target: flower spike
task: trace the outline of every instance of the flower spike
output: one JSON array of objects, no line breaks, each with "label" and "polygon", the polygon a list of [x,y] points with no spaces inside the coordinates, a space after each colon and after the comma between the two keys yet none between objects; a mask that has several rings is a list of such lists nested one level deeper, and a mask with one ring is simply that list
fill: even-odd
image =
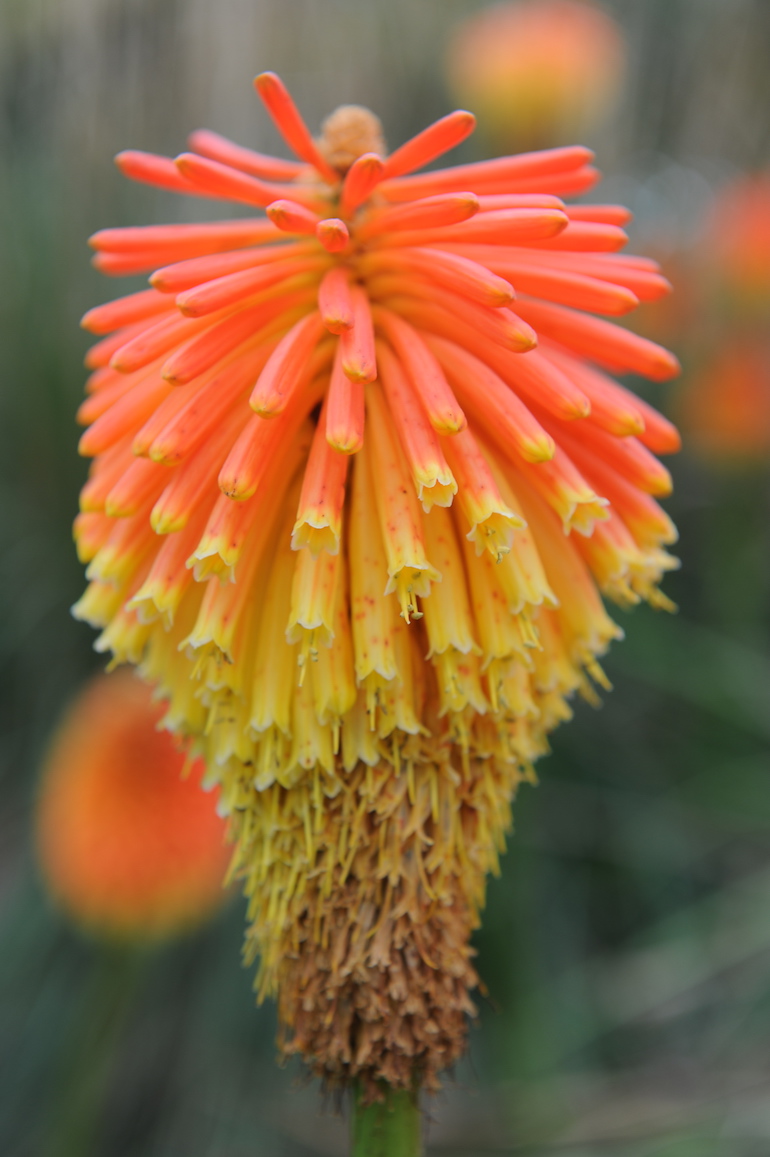
[{"label": "flower spike", "polygon": [[463,1051],[477,978],[468,945],[510,821],[512,800],[578,693],[593,702],[608,685],[598,660],[621,634],[602,601],[671,607],[657,586],[676,563],[665,550],[677,533],[657,500],[669,493],[672,478],[655,456],[678,449],[673,425],[613,377],[626,370],[663,382],[678,371],[674,356],[614,320],[671,289],[654,262],[623,253],[627,212],[615,205],[572,205],[565,199],[596,182],[590,150],[573,146],[413,174],[469,134],[474,117],[459,110],[387,155],[378,118],[355,105],[334,112],[315,141],[279,79],[264,72],[255,86],[298,161],[273,159],[200,129],[177,160],[131,151],[118,158],[125,174],[167,189],[255,207],[250,215],[223,221],[100,230],[91,240],[97,266],[111,275],[145,272],[151,287],[89,310],[82,324],[99,338],[89,351],[81,452],[93,458],[74,532],[90,585],[74,612],[100,629],[96,647],[138,667],[167,705],[165,724],[202,757],[235,846],[232,869],[250,898],[246,959],[259,957],[258,994],[277,994],[283,1053],[303,1055],[329,1085],[358,1083],[362,1102],[394,1089],[432,1088]]}]

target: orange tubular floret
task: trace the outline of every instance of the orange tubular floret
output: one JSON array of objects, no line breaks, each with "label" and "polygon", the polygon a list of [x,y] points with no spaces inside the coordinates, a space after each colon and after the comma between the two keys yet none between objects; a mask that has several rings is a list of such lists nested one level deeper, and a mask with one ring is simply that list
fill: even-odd
[{"label": "orange tubular floret", "polygon": [[381,157],[375,153],[365,153],[358,157],[350,167],[345,177],[340,198],[340,210],[345,216],[350,214],[368,199],[371,194],[383,178],[385,165]]},{"label": "orange tubular floret", "polygon": [[203,443],[238,401],[245,401],[245,393],[265,364],[273,347],[270,341],[239,355],[215,373],[189,399],[186,405],[174,414],[153,438],[147,450],[153,460],[169,465],[178,465]]},{"label": "orange tubular floret", "polygon": [[629,395],[629,399],[640,413],[644,422],[644,431],[638,435],[639,441],[643,443],[649,450],[658,455],[675,453],[681,449],[681,438],[677,429],[671,422],[651,406],[616,383],[614,383],[616,390]]},{"label": "orange tubular floret", "polygon": [[480,344],[493,355],[496,348],[515,353],[523,353],[533,349],[537,343],[537,335],[532,327],[507,308],[492,309],[478,305],[447,291],[432,287],[416,280],[402,290],[412,296],[401,298],[390,295],[399,289],[398,284],[388,289],[383,285],[381,291],[375,282],[371,291],[385,298],[389,307],[417,326],[451,339],[456,336],[459,327],[472,335],[467,348],[475,349]]},{"label": "orange tubular floret", "polygon": [[105,499],[110,490],[132,464],[135,460],[130,447],[125,441],[113,447],[90,464],[88,479],[80,494],[80,511],[85,512],[103,512]]},{"label": "orange tubular floret", "polygon": [[596,278],[546,265],[529,264],[524,260],[508,260],[504,258],[490,263],[490,268],[508,280],[519,292],[588,311],[617,315],[625,314],[636,307],[640,299],[629,289]]},{"label": "orange tubular floret", "polygon": [[510,551],[514,531],[523,527],[524,522],[507,504],[501,495],[486,458],[470,430],[466,430],[446,442],[446,449],[458,487],[458,501],[471,527],[466,537],[475,544],[478,557],[486,550],[498,561]]},{"label": "orange tubular floret", "polygon": [[677,540],[677,532],[670,518],[651,495],[619,472],[615,465],[598,459],[592,451],[573,446],[570,452],[584,476],[608,498],[613,509],[628,526],[634,536],[641,545],[654,547],[663,543],[670,544]]},{"label": "orange tubular floret", "polygon": [[[297,200],[305,200],[305,195],[298,187],[268,183],[220,163],[192,153],[181,153],[173,162],[178,170],[194,189],[207,196],[265,208],[290,189]],[[310,194],[309,201],[314,202],[315,198]]]},{"label": "orange tubular floret", "polygon": [[186,561],[186,566],[191,569],[197,582],[216,576],[223,580],[234,581],[234,569],[249,533],[259,513],[251,501],[237,502],[220,492],[206,522],[203,532]]},{"label": "orange tubular floret", "polygon": [[122,173],[130,179],[162,188],[169,191],[196,196],[209,196],[211,195],[196,188],[177,168],[173,159],[137,150],[125,150],[116,155],[115,162]]},{"label": "orange tubular floret", "polygon": [[219,473],[218,484],[223,493],[230,498],[240,502],[250,498],[256,491],[269,466],[272,457],[280,451],[280,447],[292,438],[307,414],[323,395],[323,384],[317,380],[295,391],[290,403],[276,421],[267,421],[257,415],[252,415],[232,447]]},{"label": "orange tubular floret", "polygon": [[426,417],[418,396],[414,391],[399,361],[384,343],[378,342],[378,359],[381,383],[385,392],[391,416],[411,471],[417,495],[427,512],[433,505],[449,507],[458,488],[447,463],[438,437]]},{"label": "orange tubular floret", "polygon": [[[322,368],[311,357],[325,331],[319,312],[315,311],[296,323],[278,344],[258,378],[249,399],[250,408],[264,418],[270,418],[282,413],[302,381]],[[322,356],[327,358],[331,352],[331,347],[324,346]]]},{"label": "orange tubular floret", "polygon": [[[85,356],[84,363],[88,369],[97,370],[108,366],[113,354],[123,345],[142,333],[147,329],[147,321],[143,320],[128,326],[123,327],[90,347]],[[93,387],[94,374],[86,381],[86,392],[90,392]]]},{"label": "orange tubular floret", "polygon": [[587,396],[591,404],[590,421],[616,437],[643,434],[645,427],[644,419],[635,397],[601,372],[583,362],[553,347],[547,347],[547,357],[563,370]]},{"label": "orange tubular floret", "polygon": [[590,401],[584,392],[541,352],[533,351],[525,360],[517,358],[507,358],[504,370],[500,370],[502,376],[515,390],[524,394],[530,402],[541,405],[550,413],[564,421],[573,421],[587,417],[590,413]]},{"label": "orange tubular floret", "polygon": [[154,252],[137,250],[131,253],[97,252],[91,259],[92,266],[106,276],[117,277],[149,272],[158,266],[158,255]]},{"label": "orange tubular floret", "polygon": [[507,383],[515,392],[524,394],[528,401],[536,403],[560,419],[569,421],[585,417],[590,411],[590,404],[586,396],[562,373],[546,359],[533,350],[525,360],[503,349],[491,347],[478,338],[470,326],[455,326],[453,333],[441,334],[454,342],[462,343],[466,350],[473,353]]},{"label": "orange tubular floret", "polygon": [[111,379],[107,380],[100,388],[85,399],[81,404],[76,414],[76,421],[79,425],[88,426],[94,422],[103,414],[109,410],[118,400],[133,389],[135,385],[134,379],[128,376],[115,371]]},{"label": "orange tubular floret", "polygon": [[514,299],[514,291],[509,282],[489,271],[486,267],[459,255],[438,250],[414,248],[416,249],[379,250],[363,258],[358,265],[362,273],[375,275],[381,271],[390,272],[408,278],[415,275],[432,283],[438,282],[447,289],[481,305],[496,308],[507,305]]},{"label": "orange tubular floret", "polygon": [[280,199],[268,204],[266,208],[266,213],[270,220],[283,232],[288,233],[314,235],[321,218],[315,213],[294,201],[287,199]]},{"label": "orange tubular floret", "polygon": [[206,129],[194,131],[188,138],[188,143],[192,151],[255,176],[269,180],[290,181],[298,177],[303,171],[303,166],[294,161],[276,158],[239,145],[215,132]]},{"label": "orange tubular floret", "polygon": [[315,293],[309,288],[276,298],[272,297],[251,307],[239,311],[217,322],[201,334],[179,347],[172,357],[165,362],[161,372],[163,377],[175,385],[183,385],[192,381],[241,344],[261,332],[264,337],[268,337],[268,331],[281,331],[295,316],[297,311],[306,312],[313,306]]},{"label": "orange tubular floret", "polygon": [[609,224],[569,220],[568,225],[560,233],[538,238],[534,236],[529,243],[534,247],[554,251],[562,251],[598,253],[613,253],[622,248],[628,241],[628,235],[621,229],[616,226]]},{"label": "orange tubular floret", "polygon": [[559,252],[555,256],[540,249],[510,247],[506,252],[491,246],[447,245],[448,248],[483,264],[505,276],[506,270],[520,263],[550,272],[554,271],[579,274],[624,287],[634,293],[640,301],[656,301],[671,291],[670,283],[658,273],[656,262],[639,263],[640,259],[628,255]]},{"label": "orange tubular floret", "polygon": [[395,150],[385,161],[384,179],[389,180],[423,167],[439,156],[458,145],[472,133],[477,120],[473,114],[464,110],[455,110],[432,124]]},{"label": "orange tubular floret", "polygon": [[84,315],[80,323],[83,328],[95,334],[106,334],[123,327],[174,310],[174,303],[169,298],[153,289],[138,292],[93,308]]},{"label": "orange tubular floret", "polygon": [[[534,465],[523,462],[516,462],[516,474],[521,475],[544,499],[561,520],[564,533],[569,534],[572,530],[590,537],[595,521],[609,518],[608,501],[605,497],[597,495],[562,448],[558,446],[551,460]],[[549,572],[549,578],[556,579]]]},{"label": "orange tubular floret", "polygon": [[368,296],[359,286],[351,286],[350,292],[351,298],[353,325],[343,331],[340,337],[340,343],[342,347],[342,364],[344,371],[351,379],[361,382],[373,382],[377,376],[373,321]]},{"label": "orange tubular floret", "polygon": [[396,351],[434,429],[443,434],[456,434],[467,426],[467,420],[452,391],[439,362],[419,333],[400,317],[386,309],[379,307],[375,312],[378,325]]},{"label": "orange tubular floret", "polygon": [[[224,580],[234,581],[234,572],[254,523],[262,517],[253,497],[244,501],[234,501],[224,493],[220,493],[214,505],[201,537],[187,563],[188,567],[193,568],[196,581],[201,581],[214,575]],[[291,439],[280,438],[271,442],[259,463],[260,471],[257,481],[257,489],[264,486],[270,494],[278,491],[281,478],[293,478],[300,464],[306,460],[311,440],[304,430],[308,423],[301,417],[299,433]]]},{"label": "orange tubular floret", "polygon": [[114,521],[104,514],[93,512],[86,512],[76,515],[73,524],[73,535],[76,545],[78,558],[81,563],[90,562],[109,536],[110,532],[114,525]]},{"label": "orange tubular floret", "polygon": [[338,218],[326,218],[318,222],[315,232],[319,241],[328,252],[335,253],[340,252],[346,248],[350,239],[349,231],[344,221]]},{"label": "orange tubular floret", "polygon": [[372,383],[366,394],[370,420],[371,438],[367,438],[367,447],[371,442],[373,475],[377,480],[375,494],[379,523],[386,554],[389,578],[384,594],[396,593],[402,616],[408,625],[410,618],[420,618],[416,599],[429,596],[431,582],[440,581],[440,576],[427,560],[418,500],[409,478],[408,469],[394,430],[386,401],[378,384]]},{"label": "orange tubular floret", "polygon": [[243,626],[243,618],[248,614],[254,595],[255,580],[259,566],[269,545],[278,512],[277,508],[271,508],[255,524],[244,546],[235,581],[226,585],[213,580],[208,583],[192,630],[181,645],[195,650],[202,648],[209,650],[212,646],[224,655],[230,665],[236,661],[236,648],[245,644],[249,638],[248,633],[238,628]]},{"label": "orange tubular floret", "polygon": [[624,206],[611,204],[591,204],[589,205],[569,205],[566,210],[571,221],[585,221],[608,224],[622,227],[633,220],[633,213]]},{"label": "orange tubular floret", "polygon": [[365,418],[365,408],[363,383],[352,379],[344,372],[342,361],[343,353],[341,343],[338,342],[328,390],[326,416],[326,438],[332,448],[344,454],[353,454],[358,452],[363,445]]},{"label": "orange tubular floret", "polygon": [[235,220],[196,224],[181,224],[114,228],[98,231],[89,238],[89,245],[97,250],[130,255],[138,251],[157,254],[157,261],[166,263],[186,257],[196,257],[281,239],[281,234],[272,223],[262,218],[244,218]]},{"label": "orange tubular floret", "polygon": [[543,191],[543,186],[552,187],[554,175],[572,172],[581,168],[595,156],[590,150],[581,146],[569,146],[462,165],[421,175],[388,181],[379,191],[389,200],[398,201],[411,200],[443,192],[460,191],[470,188],[481,194],[498,192],[507,193],[530,190],[520,188],[521,184],[539,183],[538,193]]},{"label": "orange tubular floret", "polygon": [[299,286],[295,280],[288,288],[286,284],[293,278],[302,279],[325,266],[326,258],[293,258],[246,270],[213,280],[179,294],[176,299],[177,306],[187,316],[200,317],[242,302],[271,287],[275,287],[275,297],[281,292],[280,287],[295,289]]},{"label": "orange tubular floret", "polygon": [[460,346],[442,338],[430,337],[426,341],[436,355],[475,422],[484,428],[497,427],[506,434],[516,452],[528,461],[539,462],[552,458],[554,451],[554,442],[526,406],[499,376],[484,362]]},{"label": "orange tubular floret", "polygon": [[539,193],[535,194],[502,193],[481,195],[478,199],[480,212],[495,211],[505,209],[535,208],[556,209],[569,216],[570,207],[555,195]]},{"label": "orange tubular floret", "polygon": [[593,166],[586,165],[581,167],[556,173],[543,180],[536,178],[516,182],[516,189],[522,193],[530,193],[537,194],[545,187],[553,194],[557,194],[562,197],[572,195],[576,196],[593,188],[601,178],[601,172]]},{"label": "orange tubular floret", "polygon": [[217,428],[198,453],[171,472],[171,480],[152,509],[150,519],[151,525],[156,534],[168,534],[183,529],[197,510],[200,503],[215,487],[217,476],[230,448],[238,437],[248,419],[240,409],[232,415]]},{"label": "orange tubular floret", "polygon": [[97,419],[81,437],[77,451],[83,456],[90,457],[101,454],[128,434],[132,435],[138,428],[155,410],[172,388],[158,375],[157,368],[153,367],[151,371],[134,383],[133,388]]},{"label": "orange tubular floret", "polygon": [[137,516],[115,520],[113,528],[101,549],[97,553],[87,568],[86,576],[90,581],[94,579],[121,584],[132,578],[143,561],[149,563],[149,555],[157,549],[157,542],[147,524],[146,510],[141,510]]},{"label": "orange tubular floret", "polygon": [[207,517],[207,509],[198,509],[186,527],[178,533],[170,535],[162,543],[143,584],[128,603],[126,608],[135,610],[140,622],[149,622],[161,616],[166,628],[170,630],[183,595],[193,581],[193,573],[185,567],[186,561],[199,539]]},{"label": "orange tubular floret", "polygon": [[598,459],[617,470],[620,475],[643,491],[658,496],[666,496],[672,492],[672,481],[669,471],[634,437],[617,438],[596,427],[585,424],[581,429],[580,439],[574,438],[571,430],[559,430],[559,438],[571,452],[573,446],[596,455]]},{"label": "orange tubular floret", "polygon": [[435,228],[453,225],[473,217],[480,210],[479,198],[470,191],[440,195],[379,210],[374,210],[358,228],[356,234],[358,240],[366,240],[372,237],[397,231]]},{"label": "orange tubular floret", "polygon": [[204,256],[177,262],[156,270],[150,279],[151,285],[162,293],[177,294],[223,276],[288,259],[312,256],[317,250],[310,242],[295,242],[267,247],[263,246]]},{"label": "orange tubular floret", "polygon": [[144,459],[134,459],[119,479],[106,493],[104,499],[104,512],[112,518],[122,518],[134,516],[149,503],[156,500],[169,481],[168,471],[158,464]]},{"label": "orange tubular floret", "polygon": [[[292,579],[290,610],[285,636],[290,645],[299,643],[300,647],[297,656],[297,664],[300,670],[297,686],[302,687],[306,673],[303,669],[308,659],[317,662],[319,649],[329,649],[335,637],[335,617],[334,612],[343,579],[343,566],[340,557],[326,555],[314,558],[309,551],[301,551],[296,559]],[[301,734],[302,726],[298,724],[299,711],[295,708],[294,724]],[[308,707],[311,712],[313,708],[308,702]]]},{"label": "orange tubular floret", "polygon": [[135,456],[148,457],[150,449],[154,440],[186,405],[190,403],[190,395],[196,396],[200,382],[190,391],[172,390],[145,423],[136,433],[131,444],[132,452]]},{"label": "orange tubular floret", "polygon": [[122,379],[123,375],[108,365],[105,365],[98,368],[91,373],[87,379],[84,387],[86,395],[94,394],[105,388],[117,380]]},{"label": "orange tubular floret", "polygon": [[339,335],[353,326],[353,307],[350,286],[349,271],[343,266],[335,266],[324,275],[318,290],[318,305],[325,326],[331,333]]},{"label": "orange tubular floret", "polygon": [[678,361],[670,352],[660,345],[601,319],[590,317],[565,307],[534,301],[519,301],[516,308],[538,331],[590,360],[599,362],[617,370],[635,372],[656,381],[669,380],[681,370]]},{"label": "orange tubular floret", "polygon": [[190,338],[195,337],[216,322],[216,318],[194,319],[182,317],[175,311],[170,316],[164,317],[161,321],[142,330],[138,335],[118,348],[110,359],[110,366],[124,374],[131,373],[143,367]]},{"label": "orange tubular floret", "polygon": [[371,239],[374,248],[380,243],[392,247],[476,243],[488,244],[500,246],[546,244],[561,231],[569,228],[569,220],[564,212],[554,209],[523,208],[480,213],[451,227],[413,229]]},{"label": "orange tubular floret", "polygon": [[345,497],[345,483],[349,461],[348,456],[333,449],[326,439],[328,397],[327,393],[318,421],[304,474],[296,520],[292,533],[292,549],[308,548],[315,559],[322,550],[334,556],[339,552],[342,524],[342,513]]},{"label": "orange tubular floret", "polygon": [[339,180],[339,175],[323,156],[314,141],[311,134],[292,99],[279,77],[271,72],[264,72],[255,78],[254,86],[283,138],[296,155],[314,167],[327,182],[334,184]]}]

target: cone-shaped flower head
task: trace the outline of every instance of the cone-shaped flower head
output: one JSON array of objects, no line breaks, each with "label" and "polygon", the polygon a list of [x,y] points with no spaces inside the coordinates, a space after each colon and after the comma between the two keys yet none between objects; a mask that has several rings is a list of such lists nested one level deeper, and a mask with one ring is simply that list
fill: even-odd
[{"label": "cone-shaped flower head", "polygon": [[44,769],[37,806],[36,831],[39,860],[50,893],[79,925],[102,937],[144,941],[176,935],[202,922],[219,906],[223,897],[222,880],[229,858],[224,825],[200,787],[202,768],[199,760],[185,772],[185,758],[169,734],[156,728],[162,710],[152,702],[149,689],[129,674],[122,672],[92,681],[70,707],[53,740]]},{"label": "cone-shaped flower head", "polygon": [[250,897],[249,954],[260,954],[260,992],[278,991],[287,1049],[300,1051],[330,1078],[429,1082],[461,1053],[474,976],[468,941],[509,823],[509,803],[577,691],[593,700],[591,681],[606,682],[597,659],[620,632],[601,605],[600,589],[625,606],[645,599],[666,606],[656,582],[673,563],[663,548],[676,534],[655,498],[670,491],[669,475],[653,455],[679,446],[671,424],[613,380],[612,370],[668,379],[678,367],[668,352],[607,320],[669,290],[652,262],[619,255],[627,213],[615,206],[568,207],[559,196],[589,189],[597,177],[588,150],[576,147],[409,175],[467,137],[475,119],[458,110],[386,156],[379,124],[365,109],[342,108],[314,141],[277,76],[263,74],[256,87],[299,161],[274,160],[202,131],[176,161],[131,151],[117,159],[126,174],[184,194],[224,198],[266,211],[218,223],[104,230],[92,238],[98,267],[111,274],[153,271],[150,289],[94,309],[83,324],[104,338],[92,349],[81,451],[95,458],[75,532],[91,583],[75,613],[103,629],[96,646],[138,666],[168,700],[166,723],[202,753],[232,824],[241,876]]},{"label": "cone-shaped flower head", "polygon": [[478,9],[458,24],[447,49],[446,78],[453,96],[473,107],[490,142],[504,151],[515,148],[551,145],[569,140],[591,128],[610,113],[620,91],[626,64],[626,47],[621,29],[607,12],[586,0],[510,0]]}]

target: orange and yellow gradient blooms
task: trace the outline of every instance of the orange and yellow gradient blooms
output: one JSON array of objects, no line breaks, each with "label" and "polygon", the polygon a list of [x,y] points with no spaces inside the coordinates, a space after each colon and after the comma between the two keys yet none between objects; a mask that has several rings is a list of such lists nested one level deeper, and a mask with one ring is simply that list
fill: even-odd
[{"label": "orange and yellow gradient blooms", "polygon": [[[607,683],[597,660],[621,631],[606,612],[599,592],[622,605],[669,605],[657,583],[674,562],[665,548],[677,534],[656,499],[670,493],[670,476],[656,456],[679,448],[672,424],[614,379],[615,372],[667,380],[679,367],[668,351],[614,323],[616,318],[670,290],[653,261],[621,254],[628,213],[616,205],[567,204],[598,181],[589,149],[569,147],[410,175],[468,137],[475,117],[452,112],[388,155],[374,114],[351,105],[336,110],[315,141],[277,76],[258,76],[257,90],[298,160],[270,158],[202,130],[176,160],[131,150],[117,157],[125,175],[181,194],[225,200],[261,212],[220,222],[101,230],[90,240],[106,275],[150,273],[150,288],[90,310],[82,324],[102,339],[91,349],[81,452],[94,460],[74,532],[91,582],[75,613],[101,629],[96,648],[137,666],[168,702],[165,723],[202,755],[237,843],[236,866],[251,897],[249,951],[261,953],[261,992],[281,989],[281,1015],[299,1049],[336,1077],[362,1072],[406,1085],[415,1056],[429,1076],[457,1055],[473,974],[467,942],[509,823],[512,792],[548,747],[547,733],[570,714],[569,697]],[[417,943],[407,972],[416,987],[404,989],[403,952]],[[429,1011],[405,1017],[431,991]]]}]

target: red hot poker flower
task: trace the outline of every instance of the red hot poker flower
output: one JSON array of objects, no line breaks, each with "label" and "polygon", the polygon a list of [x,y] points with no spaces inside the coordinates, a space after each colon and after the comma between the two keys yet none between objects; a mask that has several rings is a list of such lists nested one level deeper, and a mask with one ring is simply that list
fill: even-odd
[{"label": "red hot poker flower", "polygon": [[416,174],[472,132],[473,115],[454,111],[387,156],[378,120],[360,107],[339,108],[314,141],[278,77],[266,72],[255,86],[299,161],[276,160],[200,131],[176,160],[130,151],[117,157],[124,174],[187,195],[221,198],[266,212],[219,223],[102,230],[92,238],[98,268],[111,275],[150,272],[151,288],[91,310],[82,323],[102,339],[91,349],[81,452],[95,458],[75,532],[91,583],[75,612],[103,630],[96,647],[138,666],[168,700],[167,724],[203,755],[230,819],[250,906],[249,952],[261,955],[260,993],[277,991],[287,1050],[300,1052],[331,1080],[428,1086],[462,1051],[474,977],[468,942],[509,824],[511,799],[578,691],[592,700],[591,680],[607,685],[597,659],[620,632],[603,608],[599,590],[624,605],[668,602],[657,590],[676,531],[655,499],[670,492],[670,476],[654,455],[679,448],[674,427],[612,378],[618,370],[666,380],[678,371],[672,354],[609,321],[670,289],[653,262],[621,254],[627,212],[616,205],[571,206],[560,198],[588,190],[598,179],[587,148],[569,147]]}]

